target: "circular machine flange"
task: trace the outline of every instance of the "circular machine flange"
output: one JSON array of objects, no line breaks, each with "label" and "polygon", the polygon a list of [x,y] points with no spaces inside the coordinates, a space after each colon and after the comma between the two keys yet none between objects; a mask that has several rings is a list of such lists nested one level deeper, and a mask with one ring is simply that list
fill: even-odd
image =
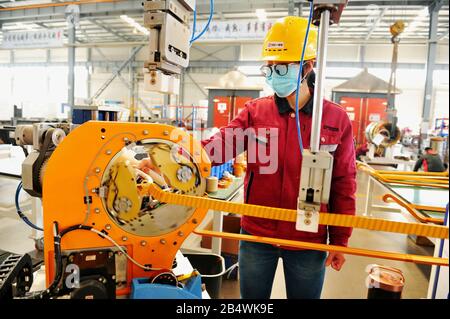
[{"label": "circular machine flange", "polygon": [[385,138],[378,145],[384,147],[389,147],[394,145],[401,139],[402,135],[398,127],[395,127],[395,135],[391,137],[392,123],[382,122],[371,122],[366,128],[365,133],[366,137],[369,142],[374,143],[374,140],[377,135],[381,135]]},{"label": "circular machine flange", "polygon": [[[154,182],[163,188],[168,186],[171,191],[183,194],[197,196],[202,196],[205,192],[206,184],[205,180],[201,175],[200,170],[198,166],[187,152],[177,144],[166,140],[154,139],[148,139],[140,141],[139,152],[135,158],[142,159],[143,155],[142,150],[147,154],[143,160],[150,161],[153,170],[150,176],[155,177],[155,170],[160,178],[153,178]],[[161,203],[155,200],[150,196],[145,196],[140,198],[140,210],[138,216],[129,220],[120,218],[121,212],[116,211],[117,207],[122,207],[132,205],[127,201],[119,198],[115,199],[119,205],[114,205],[108,208],[107,197],[101,199],[105,210],[116,225],[128,233],[139,236],[147,237],[160,236],[171,232],[188,222],[194,213],[196,208],[184,206]],[[124,152],[130,152],[130,148],[124,148],[121,152],[117,153],[111,160],[107,166],[102,177],[102,186],[106,186],[111,185],[111,169],[113,165],[122,159]],[[137,193],[137,184],[134,182],[129,185],[135,187]],[[182,180],[179,178],[180,172],[184,172]],[[166,185],[162,185],[157,180],[164,182]],[[192,174],[187,174],[188,169]]]}]

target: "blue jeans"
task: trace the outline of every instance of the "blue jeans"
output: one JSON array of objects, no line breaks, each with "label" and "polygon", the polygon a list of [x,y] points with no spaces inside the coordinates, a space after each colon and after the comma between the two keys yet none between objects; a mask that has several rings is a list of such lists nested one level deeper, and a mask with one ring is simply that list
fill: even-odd
[{"label": "blue jeans", "polygon": [[[279,258],[282,258],[286,287],[287,299],[319,299],[321,294],[324,280],[325,268],[325,260],[327,255],[325,252],[309,250],[289,250],[283,249],[267,244],[243,241],[240,241],[239,258],[239,274],[241,299],[270,299],[273,281]],[[241,230],[241,234],[248,234],[245,230]]]}]

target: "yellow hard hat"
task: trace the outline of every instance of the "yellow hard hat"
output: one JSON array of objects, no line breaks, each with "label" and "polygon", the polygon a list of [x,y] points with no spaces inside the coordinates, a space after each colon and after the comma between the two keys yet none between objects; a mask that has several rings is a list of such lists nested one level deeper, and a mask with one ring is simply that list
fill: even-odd
[{"label": "yellow hard hat", "polygon": [[[300,61],[308,24],[308,19],[292,16],[288,16],[276,21],[266,35],[263,46],[262,59],[266,61],[288,62],[293,61]],[[317,28],[311,24],[304,57],[304,61],[313,59],[316,57],[317,45]]]}]

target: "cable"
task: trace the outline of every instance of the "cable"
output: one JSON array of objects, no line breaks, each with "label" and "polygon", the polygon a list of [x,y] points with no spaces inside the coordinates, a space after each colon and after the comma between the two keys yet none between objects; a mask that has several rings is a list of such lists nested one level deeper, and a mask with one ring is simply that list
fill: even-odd
[{"label": "cable", "polygon": [[193,18],[192,33],[190,41],[190,44],[193,39],[194,39],[195,35],[196,26],[197,16],[196,7],[193,12]]},{"label": "cable", "polygon": [[239,264],[237,261],[236,263],[232,265],[227,269],[226,269],[224,274],[227,274],[227,279],[229,279],[233,271],[237,268],[239,268]]},{"label": "cable", "polygon": [[48,299],[52,297],[58,293],[58,285],[61,280],[63,273],[63,267],[61,249],[61,245],[60,247],[62,237],[68,233],[77,230],[89,230],[93,227],[89,226],[80,225],[82,224],[69,227],[63,230],[60,234],[57,221],[53,225],[54,229],[54,233],[53,237],[54,241],[55,268],[56,272],[53,280],[49,287],[43,291],[35,293],[30,295],[27,299]]},{"label": "cable", "polygon": [[191,45],[203,35],[207,30],[208,29],[213,17],[214,11],[214,0],[210,0],[210,14],[207,22],[202,31],[196,36],[195,35],[195,31],[197,15],[196,9],[194,9],[193,23],[193,27],[192,36],[190,41],[190,45]]},{"label": "cable", "polygon": [[97,174],[93,174],[92,172],[94,164],[98,158],[104,151],[107,146],[116,138],[121,135],[130,135],[135,138],[134,139],[129,141],[131,143],[138,139],[137,138],[136,135],[131,132],[121,132],[114,135],[104,144],[103,145],[96,154],[89,167],[85,175],[83,185],[85,196],[86,201],[87,209],[85,216],[85,218],[82,224],[86,224],[89,219],[91,212],[91,204],[89,198],[89,193],[88,182],[90,177],[93,176],[100,180]]},{"label": "cable", "polygon": [[307,28],[305,37],[303,45],[301,58],[300,62],[299,75],[298,73],[297,84],[296,95],[295,106],[296,122],[298,138],[300,150],[300,153],[303,154],[303,150],[304,150],[300,127],[299,108],[299,94],[301,81],[303,70],[303,66],[305,51],[307,44],[311,22],[313,14],[313,6],[311,2],[310,5],[310,9]]},{"label": "cable", "polygon": [[62,277],[63,271],[63,267],[61,249],[61,243],[62,237],[68,233],[73,231],[80,230],[91,231],[103,238],[109,240],[115,246],[133,263],[139,267],[145,270],[162,270],[162,268],[152,268],[141,264],[135,260],[115,241],[110,237],[104,233],[95,229],[90,226],[86,226],[81,224],[68,227],[59,233],[58,225],[55,221],[54,226],[54,243],[55,265],[56,272],[53,280],[49,287],[45,290],[39,293],[31,295],[29,298],[36,299],[44,299],[52,297],[58,291],[57,287]]},{"label": "cable", "polygon": [[138,176],[140,176],[145,179],[146,179],[147,183],[153,183],[153,181],[152,177],[147,174],[141,170],[140,170],[136,168],[135,169],[135,170]]},{"label": "cable", "polygon": [[20,207],[19,200],[20,190],[21,192],[22,186],[22,182],[20,182],[16,190],[15,197],[15,204],[17,213],[22,220],[29,226],[34,229],[39,231],[43,231],[43,229],[33,224],[23,213]]},{"label": "cable", "polygon": [[107,235],[93,228],[92,228],[89,230],[97,234],[101,237],[108,240],[109,241],[121,251],[132,263],[141,268],[145,270],[151,271],[156,270],[161,270],[164,268],[152,268],[141,264],[134,259],[113,239]]}]

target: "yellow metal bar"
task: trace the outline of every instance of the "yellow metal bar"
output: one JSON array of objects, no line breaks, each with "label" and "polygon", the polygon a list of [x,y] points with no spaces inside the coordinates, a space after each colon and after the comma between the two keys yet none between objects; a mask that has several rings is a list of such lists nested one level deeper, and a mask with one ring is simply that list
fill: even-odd
[{"label": "yellow metal bar", "polygon": [[119,2],[124,0],[79,0],[77,1],[70,1],[54,3],[55,2],[49,3],[34,4],[28,5],[16,6],[12,7],[0,8],[0,11],[15,11],[19,10],[38,9],[48,8],[73,5],[88,4],[102,3],[113,2]]},{"label": "yellow metal bar", "polygon": [[412,207],[418,210],[422,210],[436,212],[440,212],[444,213],[446,212],[446,208],[445,207],[441,207],[431,206],[421,205],[411,204]]},{"label": "yellow metal bar", "polygon": [[380,174],[390,174],[405,175],[422,176],[426,176],[445,177],[449,177],[448,172],[423,172],[403,171],[398,171],[380,170],[375,171]]},{"label": "yellow metal bar", "polygon": [[313,250],[336,252],[353,255],[386,259],[400,261],[431,265],[449,266],[449,260],[445,258],[440,258],[436,257],[415,255],[389,252],[347,247],[306,242],[274,238],[240,234],[202,230],[195,230],[194,233],[204,236],[247,241],[297,248]]},{"label": "yellow metal bar", "polygon": [[444,219],[438,219],[424,216],[418,212],[409,204],[405,201],[400,198],[399,197],[392,194],[385,194],[383,197],[383,201],[387,202],[391,200],[395,202],[399,205],[405,208],[414,218],[423,223],[428,223],[428,222],[436,224],[442,224],[444,223]]},{"label": "yellow metal bar", "polygon": [[384,174],[386,175],[381,175],[383,178],[393,180],[407,181],[422,182],[429,183],[444,184],[448,184],[449,182],[448,178],[442,178],[444,179],[438,178],[430,178],[420,177],[401,175],[393,175]]},{"label": "yellow metal bar", "polygon": [[438,188],[447,189],[449,188],[448,184],[444,185],[445,184],[426,183],[398,181],[399,180],[390,179],[385,177],[381,174],[380,174],[375,170],[366,164],[361,162],[357,162],[357,166],[360,170],[368,172],[371,175],[381,181],[387,183],[393,183],[403,185],[408,185],[422,187],[420,186],[427,187],[431,187]]},{"label": "yellow metal bar", "polygon": [[383,178],[378,178],[381,179],[383,182],[388,183],[406,185],[415,186],[422,187],[420,186],[426,187],[437,188],[448,189],[449,187],[448,183],[447,185],[440,184],[428,183],[410,182],[394,180]]},{"label": "yellow metal bar", "polygon": [[[241,215],[285,221],[295,222],[297,218],[297,211],[295,210],[270,207],[222,201],[208,198],[177,194],[166,192],[162,190],[154,184],[149,184],[143,189],[160,202],[199,208],[236,213]],[[417,235],[436,238],[449,238],[449,231],[448,227],[415,223],[408,223],[378,219],[367,217],[332,213],[324,213],[320,212],[319,224],[333,226],[352,227],[373,230]]]}]

